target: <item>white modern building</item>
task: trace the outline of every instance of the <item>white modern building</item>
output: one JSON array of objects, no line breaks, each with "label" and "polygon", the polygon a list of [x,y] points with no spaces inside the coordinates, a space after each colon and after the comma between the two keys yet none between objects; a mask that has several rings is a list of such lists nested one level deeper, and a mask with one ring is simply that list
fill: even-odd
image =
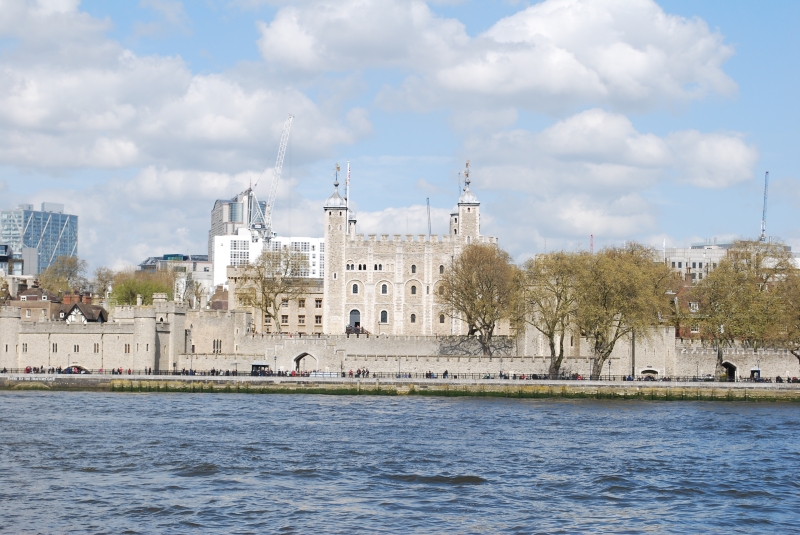
[{"label": "white modern building", "polygon": [[228,266],[238,266],[254,262],[265,249],[275,251],[288,247],[291,251],[305,254],[308,260],[308,271],[300,272],[302,276],[313,278],[324,278],[324,238],[300,237],[286,237],[274,236],[269,240],[254,236],[248,228],[239,228],[236,234],[232,235],[214,236],[213,241],[213,286],[222,285],[226,287],[228,282],[227,271]]}]

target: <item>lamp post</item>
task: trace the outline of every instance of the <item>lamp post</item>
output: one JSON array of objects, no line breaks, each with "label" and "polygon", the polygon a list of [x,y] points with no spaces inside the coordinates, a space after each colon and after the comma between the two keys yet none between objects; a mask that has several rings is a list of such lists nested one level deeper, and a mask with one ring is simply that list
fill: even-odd
[{"label": "lamp post", "polygon": [[277,375],[277,355],[274,355],[274,364],[275,367],[272,374]]},{"label": "lamp post", "polygon": [[610,382],[611,380],[611,361],[609,358],[608,363],[608,376]]},{"label": "lamp post", "polygon": [[192,375],[193,367],[193,354],[190,354],[190,368],[189,375]]}]

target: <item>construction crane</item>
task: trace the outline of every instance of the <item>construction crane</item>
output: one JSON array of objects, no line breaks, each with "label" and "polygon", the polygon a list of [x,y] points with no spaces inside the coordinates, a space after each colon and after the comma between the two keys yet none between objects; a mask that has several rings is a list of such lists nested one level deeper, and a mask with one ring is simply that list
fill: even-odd
[{"label": "construction crane", "polygon": [[251,186],[245,193],[248,197],[248,224],[254,241],[260,238],[270,241],[273,236],[273,224],[272,219],[274,206],[277,195],[277,188],[281,173],[287,147],[290,129],[294,117],[290,114],[283,127],[279,146],[278,153],[273,171],[273,178],[269,196],[263,210],[261,205],[255,195],[254,191],[255,186]]},{"label": "construction crane", "polygon": [[760,236],[759,241],[763,242],[767,242],[766,228],[767,206],[768,194],[768,190],[769,172],[767,171],[765,175],[764,195],[763,202],[763,209],[761,225],[761,232]]}]

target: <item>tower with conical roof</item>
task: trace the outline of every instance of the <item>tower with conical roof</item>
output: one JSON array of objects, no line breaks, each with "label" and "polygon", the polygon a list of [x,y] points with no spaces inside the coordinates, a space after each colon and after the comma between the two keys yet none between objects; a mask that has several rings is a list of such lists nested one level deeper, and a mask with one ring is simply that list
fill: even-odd
[{"label": "tower with conical roof", "polygon": [[450,235],[453,240],[467,244],[471,243],[480,236],[480,203],[474,193],[470,191],[469,164],[469,159],[466,164],[466,168],[464,172],[465,178],[465,184],[457,204],[451,213],[450,220]]}]

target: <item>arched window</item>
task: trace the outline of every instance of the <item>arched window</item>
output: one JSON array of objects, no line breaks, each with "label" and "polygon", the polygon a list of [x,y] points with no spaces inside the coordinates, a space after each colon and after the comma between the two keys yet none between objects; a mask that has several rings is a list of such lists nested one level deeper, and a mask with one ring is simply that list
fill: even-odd
[{"label": "arched window", "polygon": [[472,211],[471,210],[468,206],[468,212]]},{"label": "arched window", "polygon": [[411,295],[416,295],[416,286],[413,286],[412,284],[411,289]]},{"label": "arched window", "polygon": [[413,323],[417,322],[416,321],[416,316],[415,314],[411,314],[410,318],[410,322]]},{"label": "arched window", "polygon": [[352,293],[354,294],[358,294],[358,284],[353,284],[352,289]]},{"label": "arched window", "polygon": [[441,265],[439,267],[439,272],[440,274],[444,274],[444,267],[445,266]]},{"label": "arched window", "polygon": [[411,268],[411,273],[414,274],[416,273],[416,265],[412,265]]},{"label": "arched window", "polygon": [[439,316],[439,322],[440,324],[444,324],[445,322],[445,317],[443,314]]},{"label": "arched window", "polygon": [[454,235],[457,235],[457,229],[454,229]]},{"label": "arched window", "polygon": [[381,289],[381,294],[386,295],[388,292],[388,288],[387,284],[382,284]]},{"label": "arched window", "polygon": [[374,271],[377,271],[378,270],[378,266],[376,263],[374,266]]},{"label": "arched window", "polygon": [[445,287],[441,286],[439,288],[439,294],[440,296],[444,295],[444,288]]},{"label": "arched window", "polygon": [[388,312],[384,310],[385,311],[381,311],[380,316],[380,322],[383,323],[388,323]]},{"label": "arched window", "polygon": [[378,270],[382,271],[382,264],[379,264],[378,266]]}]

